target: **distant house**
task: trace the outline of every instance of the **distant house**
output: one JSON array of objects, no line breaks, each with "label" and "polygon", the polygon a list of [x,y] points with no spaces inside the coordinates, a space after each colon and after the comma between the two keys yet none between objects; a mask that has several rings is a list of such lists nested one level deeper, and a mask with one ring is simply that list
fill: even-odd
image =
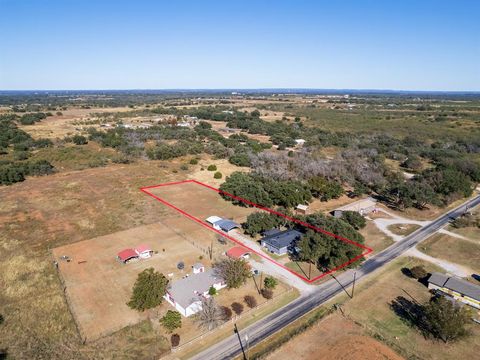
[{"label": "distant house", "polygon": [[333,215],[338,218],[342,217],[344,211],[354,211],[360,213],[361,215],[365,215],[373,211],[376,207],[376,200],[370,197],[362,199],[338,208],[333,211]]},{"label": "distant house", "polygon": [[202,299],[209,297],[208,293],[210,288],[213,287],[217,290],[227,287],[225,281],[216,275],[213,269],[208,269],[208,270],[194,274],[179,280],[175,281],[168,286],[166,294],[164,298],[184,316],[187,317],[193,315],[202,309]]},{"label": "distant house", "polygon": [[139,258],[143,259],[150,258],[153,252],[149,246],[145,244],[141,244],[134,249],[135,253],[137,254]]},{"label": "distant house", "polygon": [[436,272],[429,277],[428,282],[428,288],[440,293],[455,300],[471,306],[477,309],[480,309],[480,286],[469,282],[460,278],[447,276],[447,275]]},{"label": "distant house", "polygon": [[206,219],[206,222],[210,223],[215,229],[220,230],[221,230],[228,233],[230,231],[236,228],[240,228],[240,225],[231,220],[221,218],[217,216],[211,216]]},{"label": "distant house", "polygon": [[249,258],[251,253],[245,248],[241,246],[236,246],[230,249],[226,252],[226,256],[236,259],[247,259]]},{"label": "distant house", "polygon": [[269,251],[278,255],[283,255],[288,253],[290,248],[296,241],[300,239],[303,234],[297,230],[293,230],[275,231],[272,228],[265,237],[261,239],[261,245]]},{"label": "distant house", "polygon": [[138,255],[134,249],[129,248],[123,250],[117,254],[117,259],[122,262],[124,263],[128,263],[130,261],[138,258]]}]

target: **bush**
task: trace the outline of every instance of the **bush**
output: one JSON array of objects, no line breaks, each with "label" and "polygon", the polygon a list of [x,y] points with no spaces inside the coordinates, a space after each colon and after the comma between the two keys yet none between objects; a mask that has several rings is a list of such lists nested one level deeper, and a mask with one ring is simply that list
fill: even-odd
[{"label": "bush", "polygon": [[171,332],[176,329],[181,327],[182,326],[181,321],[181,314],[177,311],[168,310],[166,314],[160,319],[160,322],[165,328],[168,332]]},{"label": "bush", "polygon": [[236,315],[240,315],[243,311],[244,310],[244,306],[240,303],[236,302],[233,302],[231,305],[232,310],[234,311]]},{"label": "bush", "polygon": [[217,289],[216,291],[215,287],[211,286],[209,289],[208,293],[211,297],[212,296],[217,294]]},{"label": "bush", "polygon": [[264,279],[264,285],[266,289],[273,289],[277,286],[278,282],[276,279],[270,276],[269,276]]},{"label": "bush", "polygon": [[343,211],[341,219],[345,221],[357,230],[364,228],[366,225],[366,219],[359,213],[355,211]]},{"label": "bush", "polygon": [[191,159],[189,163],[192,165],[194,165],[198,164],[198,159],[194,159],[196,158],[192,159]]},{"label": "bush", "polygon": [[411,274],[413,278],[420,280],[420,279],[424,279],[428,274],[428,273],[423,266],[419,265],[417,266],[415,266],[410,269],[410,274]]},{"label": "bush", "polygon": [[81,135],[75,134],[72,138],[73,143],[77,145],[84,145],[88,143],[88,141],[86,137]]},{"label": "bush", "polygon": [[180,341],[180,335],[178,334],[172,334],[171,337],[171,343],[172,347],[177,347],[179,345]]},{"label": "bush", "polygon": [[261,290],[261,292],[262,296],[266,299],[272,299],[273,297],[273,291],[270,289],[265,288]]},{"label": "bush", "polygon": [[217,179],[221,179],[223,175],[222,174],[222,173],[217,171],[216,173],[215,171],[214,178]]},{"label": "bush", "polygon": [[221,309],[224,315],[225,322],[226,321],[231,320],[233,314],[231,309],[230,308],[225,306],[221,306]]},{"label": "bush", "polygon": [[253,308],[257,306],[257,302],[255,298],[254,297],[250,295],[246,295],[244,298],[245,303],[246,303],[249,308]]},{"label": "bush", "polygon": [[184,164],[183,163],[180,167],[181,170],[185,171],[189,169],[188,165]]},{"label": "bush", "polygon": [[217,166],[213,164],[212,164],[208,166],[207,169],[209,171],[215,171],[217,170]]}]

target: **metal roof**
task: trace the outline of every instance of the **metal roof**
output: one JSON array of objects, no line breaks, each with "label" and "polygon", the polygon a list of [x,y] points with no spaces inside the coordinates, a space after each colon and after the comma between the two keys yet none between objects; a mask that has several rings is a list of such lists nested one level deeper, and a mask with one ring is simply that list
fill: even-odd
[{"label": "metal roof", "polygon": [[219,226],[222,230],[227,232],[235,228],[239,228],[240,226],[240,225],[231,220],[229,220],[221,219],[213,224]]},{"label": "metal roof", "polygon": [[463,279],[455,277],[449,277],[443,274],[439,273],[433,273],[428,281],[433,284],[442,287],[446,288],[461,294],[469,297],[475,300],[480,301],[480,286],[469,282]]},{"label": "metal roof", "polygon": [[237,246],[230,249],[226,252],[226,255],[229,257],[235,258],[239,258],[247,254],[250,254],[250,251],[245,248],[240,246]]},{"label": "metal roof", "polygon": [[261,241],[266,243],[278,249],[290,246],[292,242],[300,238],[303,234],[296,230],[291,229],[289,230],[281,231],[275,234],[264,237]]},{"label": "metal roof", "polygon": [[123,250],[117,254],[118,258],[122,261],[124,261],[128,260],[132,258],[138,257],[138,255],[133,249],[129,248]]}]

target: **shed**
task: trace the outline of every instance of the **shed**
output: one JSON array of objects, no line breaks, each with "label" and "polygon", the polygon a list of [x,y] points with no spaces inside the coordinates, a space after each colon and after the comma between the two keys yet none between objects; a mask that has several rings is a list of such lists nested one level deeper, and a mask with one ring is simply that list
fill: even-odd
[{"label": "shed", "polygon": [[354,211],[360,213],[361,215],[365,215],[369,213],[375,209],[377,201],[371,197],[367,197],[367,198],[359,200],[354,202],[338,208],[333,211],[333,215],[338,218],[342,217],[344,211]]},{"label": "shed", "polygon": [[248,259],[251,253],[245,248],[240,246],[236,246],[230,249],[226,252],[226,256],[236,259]]},{"label": "shed", "polygon": [[300,204],[298,205],[297,205],[296,209],[297,213],[299,213],[305,215],[307,213],[308,209],[308,205]]},{"label": "shed", "polygon": [[145,244],[141,244],[134,249],[136,253],[139,257],[143,259],[152,257],[151,256],[153,251],[151,250],[150,246],[149,246]]},{"label": "shed", "polygon": [[209,217],[208,217],[205,221],[213,225],[214,224],[219,221],[223,219],[222,218],[217,216],[211,216]]},{"label": "shed", "polygon": [[138,254],[133,249],[129,248],[123,250],[117,254],[117,257],[121,262],[126,263],[133,259],[134,259],[138,258]]},{"label": "shed", "polygon": [[240,228],[240,225],[231,220],[222,219],[214,223],[214,227],[221,230],[225,232],[228,232],[236,228]]}]

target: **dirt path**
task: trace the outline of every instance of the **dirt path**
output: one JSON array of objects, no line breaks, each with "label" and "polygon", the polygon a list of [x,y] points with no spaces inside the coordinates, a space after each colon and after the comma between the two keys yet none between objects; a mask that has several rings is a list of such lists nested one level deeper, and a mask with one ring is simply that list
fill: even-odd
[{"label": "dirt path", "polygon": [[422,252],[415,248],[412,248],[405,253],[405,256],[411,256],[422,259],[437,265],[441,267],[451,274],[461,277],[470,277],[475,271],[463,266],[450,262],[446,260],[433,257],[426,254]]}]

